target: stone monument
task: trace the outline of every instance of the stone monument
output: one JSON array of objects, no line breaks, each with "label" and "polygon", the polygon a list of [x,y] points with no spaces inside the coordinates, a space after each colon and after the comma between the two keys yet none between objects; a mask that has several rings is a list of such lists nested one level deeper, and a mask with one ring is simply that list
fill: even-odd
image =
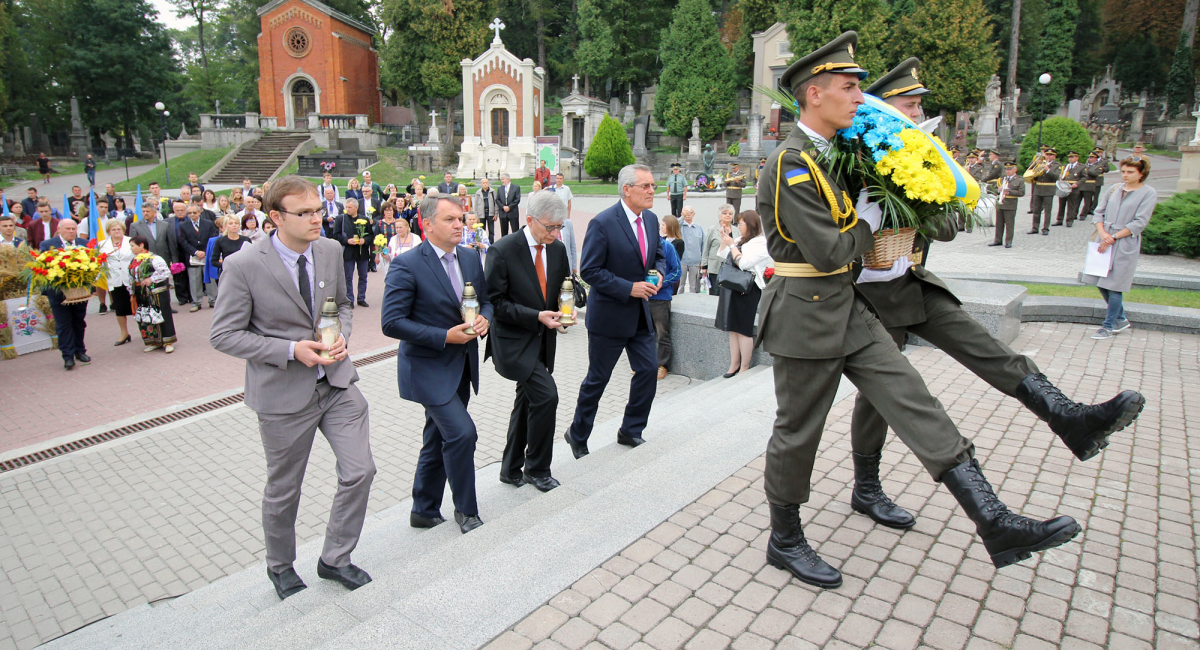
[{"label": "stone monument", "polygon": [[979,111],[975,124],[977,135],[977,146],[986,149],[994,149],[998,143],[997,120],[1002,107],[1000,97],[1001,83],[998,75],[993,74],[987,85],[985,93],[985,104]]},{"label": "stone monument", "polygon": [[1073,99],[1068,102],[1067,117],[1080,123],[1082,115],[1082,101],[1078,99]]},{"label": "stone monument", "polygon": [[1180,146],[1180,151],[1182,155],[1179,179],[1177,183],[1176,192],[1183,192],[1195,190],[1200,190],[1200,111],[1195,111],[1190,114],[1197,119],[1196,134],[1188,144]]},{"label": "stone monument", "polygon": [[712,178],[714,171],[714,166],[716,154],[711,143],[704,145],[703,159],[704,173],[710,178]]},{"label": "stone monument", "polygon": [[636,118],[634,132],[634,142],[632,152],[636,157],[644,157],[649,153],[646,144],[647,122],[646,117]]},{"label": "stone monument", "polygon": [[754,161],[763,156],[764,152],[762,144],[762,131],[764,116],[756,113],[751,113],[748,117],[749,126],[747,134],[747,143],[746,147],[742,149],[740,157]]},{"label": "stone monument", "polygon": [[70,135],[71,149],[73,154],[81,158],[85,158],[90,152],[90,138],[84,129],[80,115],[79,104],[77,98],[73,97],[70,100],[70,106],[72,130]]},{"label": "stone monument", "polygon": [[688,160],[698,162],[702,159],[700,132],[700,123],[698,117],[694,117],[692,124],[692,131],[688,143]]},{"label": "stone monument", "polygon": [[633,94],[631,86],[628,90],[628,101],[625,107],[622,119],[622,124],[628,124],[634,120],[635,116],[633,105]]},{"label": "stone monument", "polygon": [[431,120],[431,124],[428,131],[427,144],[441,144],[440,131],[436,123],[437,111],[431,111],[429,115]]},{"label": "stone monument", "polygon": [[1132,120],[1130,128],[1130,135],[1135,143],[1140,140],[1144,127],[1144,122],[1147,105],[1147,95],[1144,90],[1140,95],[1138,106],[1133,112]]}]

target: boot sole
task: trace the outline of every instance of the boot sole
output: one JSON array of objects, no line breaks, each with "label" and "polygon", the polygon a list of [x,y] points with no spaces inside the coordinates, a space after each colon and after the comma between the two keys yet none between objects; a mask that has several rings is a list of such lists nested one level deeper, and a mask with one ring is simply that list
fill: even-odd
[{"label": "boot sole", "polygon": [[991,554],[991,558],[997,570],[1031,558],[1033,553],[1038,552],[1059,546],[1070,541],[1078,535],[1082,530],[1081,526],[1077,523],[1073,523],[1072,525],[1049,538],[1033,546],[1011,549],[995,554]]},{"label": "boot sole", "polygon": [[908,530],[915,526],[915,515],[912,522],[907,524],[900,524],[883,520],[871,515],[867,509],[860,506],[852,501],[851,504],[853,511],[866,515],[875,522],[886,527],[899,530]]},{"label": "boot sole", "polygon": [[804,577],[793,571],[788,567],[786,563],[773,557],[769,550],[766,558],[769,565],[789,573],[802,582],[814,586],[826,589],[831,589],[840,587],[843,583],[841,576],[834,582],[823,582]]},{"label": "boot sole", "polygon": [[1115,432],[1122,430],[1135,421],[1145,407],[1145,397],[1137,392],[1134,397],[1127,402],[1119,416],[1113,420],[1107,428],[1078,450],[1072,450],[1080,461],[1086,461],[1094,457],[1109,444],[1108,438]]}]

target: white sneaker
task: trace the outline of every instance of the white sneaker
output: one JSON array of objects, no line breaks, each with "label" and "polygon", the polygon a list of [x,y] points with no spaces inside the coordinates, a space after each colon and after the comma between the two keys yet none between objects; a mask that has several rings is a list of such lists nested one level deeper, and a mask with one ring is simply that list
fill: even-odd
[{"label": "white sneaker", "polygon": [[1114,335],[1112,330],[1101,327],[1092,335],[1091,339],[1102,340],[1111,339]]},{"label": "white sneaker", "polygon": [[1115,334],[1127,330],[1131,328],[1131,324],[1127,319],[1122,319],[1117,321],[1112,331]]}]

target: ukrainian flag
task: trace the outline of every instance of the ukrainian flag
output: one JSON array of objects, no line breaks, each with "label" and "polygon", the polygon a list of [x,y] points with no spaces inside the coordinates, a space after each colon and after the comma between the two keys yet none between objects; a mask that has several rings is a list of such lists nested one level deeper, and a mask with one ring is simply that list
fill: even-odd
[{"label": "ukrainian flag", "polygon": [[785,177],[789,186],[791,186],[811,180],[811,176],[808,168],[800,167],[785,173]]}]

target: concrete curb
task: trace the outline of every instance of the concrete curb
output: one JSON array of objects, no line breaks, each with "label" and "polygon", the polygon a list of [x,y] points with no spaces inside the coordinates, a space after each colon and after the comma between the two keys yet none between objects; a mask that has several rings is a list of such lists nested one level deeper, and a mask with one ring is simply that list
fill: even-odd
[{"label": "concrete curb", "polygon": [[[1075,279],[1059,276],[1041,276],[1010,274],[958,273],[937,273],[942,279],[953,279],[1000,283],[1021,283],[1044,284],[1067,286],[1086,286],[1077,275]],[[1183,290],[1200,291],[1200,277],[1187,275],[1169,274],[1137,273],[1134,279],[1134,286],[1142,288],[1163,288]]]},{"label": "concrete curb", "polygon": [[[1021,306],[1021,322],[1064,322],[1101,325],[1106,313],[1106,303],[1100,299],[1073,298],[1049,296],[1027,296]],[[1190,334],[1200,334],[1200,309],[1195,309],[1136,303],[1124,303],[1126,314],[1135,329],[1139,329]]]}]

